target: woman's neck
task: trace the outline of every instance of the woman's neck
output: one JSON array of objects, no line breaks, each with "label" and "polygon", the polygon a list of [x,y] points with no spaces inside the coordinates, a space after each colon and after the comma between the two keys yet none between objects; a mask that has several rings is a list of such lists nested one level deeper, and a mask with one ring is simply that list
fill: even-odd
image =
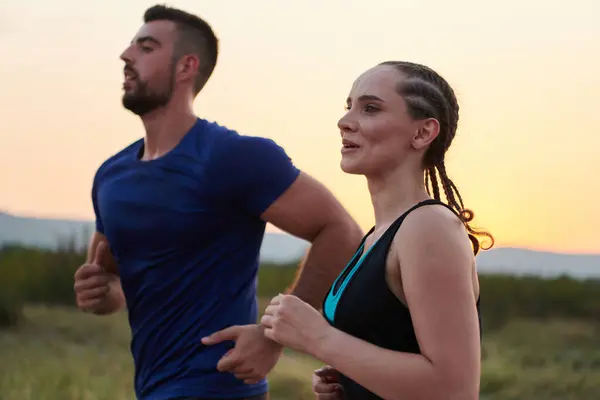
[{"label": "woman's neck", "polygon": [[403,213],[416,203],[430,198],[425,189],[423,171],[419,168],[409,168],[405,165],[397,168],[384,174],[375,176],[367,176],[367,181],[375,216],[375,229],[385,229]]}]

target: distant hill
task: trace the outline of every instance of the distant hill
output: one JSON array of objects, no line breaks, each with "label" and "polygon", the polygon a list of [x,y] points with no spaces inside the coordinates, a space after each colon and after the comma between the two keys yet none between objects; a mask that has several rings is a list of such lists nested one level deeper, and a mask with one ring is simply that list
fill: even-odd
[{"label": "distant hill", "polygon": [[[481,273],[498,273],[516,275],[531,275],[545,277],[553,277],[565,275],[577,278],[600,278],[600,255],[577,255],[545,252],[516,248],[498,248],[489,251],[485,251],[478,255],[478,266]],[[89,221],[73,220],[45,219],[15,216],[0,212],[0,245],[12,243],[51,249],[57,248],[60,242],[75,239],[75,246],[84,246],[94,228],[93,223]],[[266,232],[261,251],[261,260],[265,262],[281,263],[294,262],[302,256],[308,247],[308,242],[285,233]]]},{"label": "distant hill", "polygon": [[579,279],[593,278],[600,279],[600,254],[568,254],[538,251],[518,248],[499,248],[481,252],[477,258],[478,268],[481,273],[498,273],[514,275],[530,275],[550,278],[564,275]]},{"label": "distant hill", "polygon": [[94,224],[89,221],[51,219],[43,219],[15,216],[5,213],[0,212],[0,245],[12,243],[21,245],[53,249],[57,248],[60,242],[74,239],[77,247],[81,247],[86,244],[90,234],[94,229]]}]

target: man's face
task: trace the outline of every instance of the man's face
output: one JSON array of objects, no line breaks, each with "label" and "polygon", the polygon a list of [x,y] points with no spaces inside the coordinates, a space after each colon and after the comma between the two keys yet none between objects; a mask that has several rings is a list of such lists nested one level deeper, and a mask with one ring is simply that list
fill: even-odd
[{"label": "man's face", "polygon": [[166,105],[170,101],[173,91],[174,46],[177,38],[177,32],[175,23],[168,21],[153,21],[143,25],[130,44],[121,55],[121,59],[125,62],[124,71],[124,81],[123,85],[124,93],[122,98],[123,106],[138,116],[142,116],[158,108]]}]

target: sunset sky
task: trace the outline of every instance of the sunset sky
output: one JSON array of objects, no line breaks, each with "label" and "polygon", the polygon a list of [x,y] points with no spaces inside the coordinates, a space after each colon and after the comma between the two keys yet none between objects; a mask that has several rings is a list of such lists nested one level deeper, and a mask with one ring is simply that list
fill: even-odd
[{"label": "sunset sky", "polygon": [[[374,220],[365,178],[345,175],[340,169],[340,138],[336,122],[343,115],[345,99],[355,78],[364,70],[384,60],[408,60],[427,64],[442,74],[456,90],[461,107],[458,135],[447,157],[448,173],[460,189],[467,206],[475,210],[476,224],[493,232],[499,246],[517,246],[554,251],[600,253],[600,210],[596,200],[600,194],[600,22],[600,3],[596,0],[506,0],[499,2],[429,0],[382,0],[371,2],[351,0],[225,0],[168,2],[207,19],[220,38],[221,52],[216,71],[194,105],[199,116],[216,121],[244,134],[270,137],[285,148],[297,166],[319,179],[333,191],[366,231]],[[144,134],[140,120],[121,107],[122,64],[118,56],[139,28],[144,10],[155,2],[136,0],[121,1],[23,0],[0,3],[0,109],[0,209],[17,215],[62,218],[93,219],[90,192],[92,178],[100,162]]]}]

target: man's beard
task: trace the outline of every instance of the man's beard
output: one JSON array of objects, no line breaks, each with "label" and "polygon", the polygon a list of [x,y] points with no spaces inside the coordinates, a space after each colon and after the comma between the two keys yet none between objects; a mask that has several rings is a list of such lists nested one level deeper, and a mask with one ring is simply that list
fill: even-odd
[{"label": "man's beard", "polygon": [[147,82],[141,81],[138,76],[136,79],[134,92],[125,93],[122,98],[122,103],[124,108],[141,117],[155,110],[168,104],[172,94],[172,86],[162,93],[149,90]]}]

